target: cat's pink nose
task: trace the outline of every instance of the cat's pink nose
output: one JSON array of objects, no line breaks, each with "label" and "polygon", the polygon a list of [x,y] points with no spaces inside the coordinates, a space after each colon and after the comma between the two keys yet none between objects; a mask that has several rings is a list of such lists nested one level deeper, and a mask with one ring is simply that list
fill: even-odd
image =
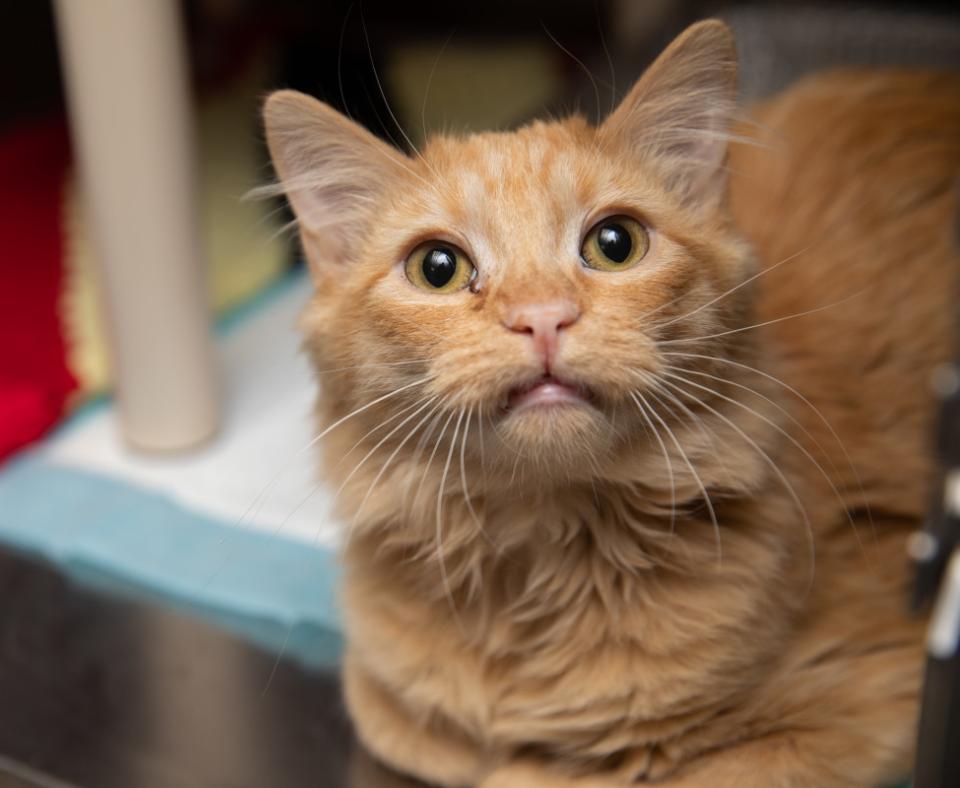
[{"label": "cat's pink nose", "polygon": [[521,304],[510,309],[505,316],[504,323],[511,331],[530,335],[536,352],[542,357],[548,370],[556,355],[560,331],[574,323],[580,317],[580,311],[576,304],[566,300],[549,302]]}]

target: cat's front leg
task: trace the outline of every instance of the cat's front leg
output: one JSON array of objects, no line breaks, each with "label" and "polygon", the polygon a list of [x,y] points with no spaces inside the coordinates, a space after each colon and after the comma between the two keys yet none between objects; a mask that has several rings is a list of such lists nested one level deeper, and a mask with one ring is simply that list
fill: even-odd
[{"label": "cat's front leg", "polygon": [[869,743],[859,736],[847,736],[836,730],[786,732],[769,735],[701,756],[664,779],[649,783],[650,788],[867,788],[897,782],[890,769],[878,769]]},{"label": "cat's front leg", "polygon": [[395,769],[446,788],[466,788],[474,786],[482,769],[481,753],[464,737],[457,737],[434,726],[419,723],[408,714],[391,694],[384,688],[348,653],[344,660],[343,681],[345,697],[358,737],[366,749],[381,761]]},{"label": "cat's front leg", "polygon": [[835,731],[772,734],[698,757],[674,773],[662,779],[628,781],[621,775],[605,775],[570,777],[551,770],[548,765],[526,761],[507,764],[493,771],[479,784],[479,788],[623,788],[627,786],[654,788],[866,788],[895,781],[889,774],[883,775],[866,764],[869,745],[859,737],[850,737],[844,742],[844,736]]},{"label": "cat's front leg", "polygon": [[509,763],[497,768],[478,784],[477,788],[623,788],[626,784],[612,777],[596,776],[570,777],[551,770],[546,766],[534,761],[520,761]]}]

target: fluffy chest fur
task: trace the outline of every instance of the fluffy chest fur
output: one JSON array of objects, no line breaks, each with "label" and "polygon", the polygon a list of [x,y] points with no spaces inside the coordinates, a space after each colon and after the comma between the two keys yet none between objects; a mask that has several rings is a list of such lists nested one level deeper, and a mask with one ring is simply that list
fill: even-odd
[{"label": "fluffy chest fur", "polygon": [[[464,731],[482,746],[503,752],[531,747],[583,765],[604,761],[637,744],[661,746],[700,726],[764,679],[765,669],[791,626],[809,580],[809,551],[800,515],[788,500],[763,507],[732,501],[724,505],[722,552],[718,553],[713,527],[702,511],[685,519],[685,537],[665,536],[665,522],[636,508],[641,493],[611,488],[571,490],[534,500],[513,500],[490,511],[481,496],[472,505],[485,530],[458,551],[447,551],[443,570],[436,555],[412,560],[415,547],[360,538],[349,546],[345,599],[352,655],[397,695],[412,718],[443,723]],[[478,525],[464,506],[447,514],[443,526],[454,533],[476,533]],[[795,531],[795,540],[776,537],[782,530]]]}]

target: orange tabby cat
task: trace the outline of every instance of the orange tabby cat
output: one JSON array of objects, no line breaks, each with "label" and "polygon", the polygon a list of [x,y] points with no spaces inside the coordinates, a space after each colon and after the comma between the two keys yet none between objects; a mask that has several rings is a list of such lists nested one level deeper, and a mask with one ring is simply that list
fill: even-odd
[{"label": "orange tabby cat", "polygon": [[909,770],[920,680],[923,625],[905,614],[905,537],[921,520],[931,488],[929,371],[952,355],[957,262],[952,225],[960,160],[960,81],[928,74],[845,72],[809,79],[757,111],[748,130],[732,136],[736,57],[729,29],[710,20],[693,26],[671,45],[599,128],[575,118],[498,133],[433,139],[421,154],[407,158],[318,101],[285,90],[272,95],[265,109],[269,148],[296,214],[317,290],[302,320],[311,357],[322,378],[325,474],[340,488],[339,509],[349,526],[345,550],[346,698],[362,742],[387,764],[440,785],[492,788],[602,788],[648,782],[666,786],[870,786]]}]

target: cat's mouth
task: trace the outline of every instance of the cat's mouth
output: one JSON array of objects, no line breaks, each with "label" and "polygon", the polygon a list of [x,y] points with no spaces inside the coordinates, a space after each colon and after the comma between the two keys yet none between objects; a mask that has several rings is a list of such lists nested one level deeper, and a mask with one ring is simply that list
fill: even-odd
[{"label": "cat's mouth", "polygon": [[590,396],[588,391],[581,387],[561,380],[551,374],[546,374],[522,386],[515,388],[509,392],[506,404],[506,410],[513,413],[536,408],[549,408],[574,405],[587,405],[590,401]]}]

